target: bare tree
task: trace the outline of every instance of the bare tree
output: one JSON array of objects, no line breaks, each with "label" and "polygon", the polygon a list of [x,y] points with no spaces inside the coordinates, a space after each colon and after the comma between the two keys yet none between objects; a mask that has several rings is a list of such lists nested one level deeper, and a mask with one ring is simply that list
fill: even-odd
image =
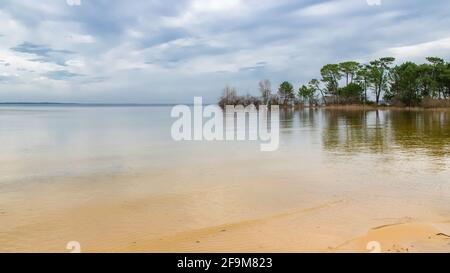
[{"label": "bare tree", "polygon": [[271,88],[271,82],[267,79],[263,80],[262,79],[259,83],[259,88],[262,99],[262,103],[266,105],[267,105],[271,96],[272,91]]},{"label": "bare tree", "polygon": [[237,93],[235,88],[227,85],[224,89],[223,92],[223,94],[219,101],[219,106],[224,107],[227,105],[235,105],[237,101]]}]

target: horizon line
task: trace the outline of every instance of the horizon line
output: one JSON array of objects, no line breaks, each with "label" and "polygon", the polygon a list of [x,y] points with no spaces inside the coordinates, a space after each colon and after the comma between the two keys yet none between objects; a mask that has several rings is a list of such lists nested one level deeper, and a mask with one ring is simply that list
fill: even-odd
[{"label": "horizon line", "polygon": [[[70,105],[77,106],[75,105],[84,106],[139,106],[165,106],[186,105],[194,105],[194,103],[138,103],[128,103],[106,102],[45,102],[47,101],[29,102],[14,101],[8,102],[9,101],[5,102],[0,102],[0,106],[3,105]],[[207,104],[211,104],[209,103],[204,103]],[[213,104],[217,104],[215,103],[210,103]]]}]

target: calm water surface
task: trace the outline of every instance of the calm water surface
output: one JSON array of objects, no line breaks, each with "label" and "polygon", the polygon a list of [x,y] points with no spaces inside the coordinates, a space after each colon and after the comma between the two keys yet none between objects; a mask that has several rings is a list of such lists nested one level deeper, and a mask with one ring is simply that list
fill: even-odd
[{"label": "calm water surface", "polygon": [[[201,197],[203,201],[196,207],[190,203],[182,211],[194,219],[186,226],[205,225],[209,222],[258,212],[262,213],[298,207],[309,201],[298,197],[306,192],[318,196],[360,196],[365,199],[374,196],[395,197],[437,208],[443,213],[450,213],[450,111],[372,111],[308,109],[281,113],[280,146],[278,152],[260,153],[258,142],[174,142],[169,134],[173,120],[170,116],[171,107],[89,107],[9,106],[0,108],[0,242],[14,246],[13,233],[32,222],[36,222],[52,208],[65,206],[65,202],[75,205],[110,196],[174,194],[188,190],[214,192],[218,187],[235,186],[233,190]],[[123,183],[95,183],[97,177],[126,177]],[[217,211],[217,219],[197,207],[221,207],[222,215]],[[127,177],[139,177],[146,176],[145,185],[127,184]],[[248,189],[244,195],[239,189]]]},{"label": "calm water surface", "polygon": [[272,161],[274,165],[284,158],[291,159],[281,164],[287,169],[303,169],[307,166],[314,170],[323,170],[341,172],[347,170],[368,174],[367,179],[380,179],[389,182],[393,175],[400,180],[407,180],[424,185],[443,186],[447,187],[450,182],[450,112],[414,111],[376,111],[314,110],[290,111],[281,113],[281,124],[280,147],[278,151],[266,153],[259,152],[259,142],[174,142],[169,134],[173,120],[170,116],[171,107],[77,107],[12,106],[0,108],[0,141],[1,145],[0,162],[0,194],[11,189],[20,190],[20,186],[32,183],[45,183],[55,178],[85,176],[100,174],[123,174],[128,172],[164,168],[174,168],[198,162],[198,164],[215,162],[219,164],[247,159]]}]

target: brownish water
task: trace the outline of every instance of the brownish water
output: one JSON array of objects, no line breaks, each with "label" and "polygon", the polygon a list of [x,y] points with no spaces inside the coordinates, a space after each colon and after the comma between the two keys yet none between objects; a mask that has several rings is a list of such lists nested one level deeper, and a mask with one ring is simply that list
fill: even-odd
[{"label": "brownish water", "polygon": [[[0,107],[0,251],[64,251],[68,241],[80,241],[83,251],[326,251],[337,247],[377,226],[400,223],[424,223],[447,231],[450,219],[450,111],[376,111],[307,109],[282,113],[279,151],[267,153],[260,152],[258,142],[173,142],[170,136],[170,107],[18,107]],[[424,244],[423,250],[448,251],[448,245],[440,242],[430,245]]]}]

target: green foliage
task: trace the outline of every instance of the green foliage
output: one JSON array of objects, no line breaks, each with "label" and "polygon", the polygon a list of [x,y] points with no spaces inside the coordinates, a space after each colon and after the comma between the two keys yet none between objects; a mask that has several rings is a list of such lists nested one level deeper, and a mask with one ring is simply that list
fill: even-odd
[{"label": "green foliage", "polygon": [[327,64],[322,68],[320,72],[322,77],[322,83],[323,81],[326,87],[326,92],[329,94],[336,95],[338,94],[339,84],[339,80],[341,80],[341,76],[340,69],[339,65],[335,64]]},{"label": "green foliage", "polygon": [[295,98],[293,85],[287,81],[284,81],[280,86],[278,90],[278,94],[281,100],[283,105],[288,105],[291,100]]},{"label": "green foliage", "polygon": [[358,71],[357,69],[356,75],[355,82],[359,84],[361,87],[363,91],[363,95],[362,99],[364,103],[368,103],[368,98],[367,91],[371,86],[371,84],[370,65],[360,65]]},{"label": "green foliage", "polygon": [[391,88],[385,95],[385,100],[398,105],[400,103],[409,106],[415,106],[420,105],[425,98],[429,98],[428,102],[433,99],[437,100],[449,98],[449,91],[450,67],[448,63],[445,63],[443,59],[435,57],[428,57],[427,60],[429,63],[418,65],[410,61],[395,67],[392,72],[391,83]]},{"label": "green foliage", "polygon": [[363,95],[363,89],[359,84],[355,83],[351,83],[346,86],[341,88],[340,89],[340,95],[345,103],[356,103],[360,102]]},{"label": "green foliage", "polygon": [[369,81],[373,89],[375,97],[375,101],[378,106],[382,92],[388,90],[388,82],[391,75],[392,68],[391,67],[392,63],[396,60],[392,57],[385,57],[370,62],[369,70]]},{"label": "green foliage", "polygon": [[360,64],[354,61],[348,61],[337,64],[327,64],[320,69],[321,79],[313,79],[306,85],[301,85],[296,95],[291,83],[285,81],[279,86],[277,95],[272,95],[270,82],[266,80],[260,82],[259,87],[262,99],[255,98],[250,96],[237,96],[234,88],[227,87],[219,103],[220,105],[231,104],[247,104],[251,103],[256,105],[263,104],[268,105],[279,104],[288,105],[292,103],[297,95],[298,101],[307,102],[311,105],[318,103],[318,97],[322,98],[324,105],[328,102],[344,104],[355,103],[373,104],[380,105],[380,98],[384,99],[383,104],[387,103],[393,105],[415,106],[419,105],[432,107],[436,105],[450,105],[450,64],[439,57],[426,57],[427,63],[417,65],[410,61],[396,66],[392,66],[396,58],[386,57],[371,61],[367,64]]},{"label": "green foliage", "polygon": [[419,80],[420,66],[416,65],[416,63],[408,62],[398,66],[393,69],[391,77],[392,77],[392,82],[390,90],[386,92],[384,97],[386,101],[396,102],[397,101],[409,106],[417,105],[420,101],[419,86]]},{"label": "green foliage", "polygon": [[346,81],[346,85],[350,84],[348,83],[353,83],[353,81],[359,69],[359,63],[354,61],[348,61],[339,64],[339,69],[343,76],[345,77]]},{"label": "green foliage", "polygon": [[310,105],[314,104],[316,89],[314,88],[315,87],[310,85],[308,86],[302,85],[299,89],[297,94],[300,101],[306,102],[307,101]]},{"label": "green foliage", "polygon": [[326,104],[325,96],[324,91],[324,90],[320,88],[320,81],[316,79],[312,79],[308,84],[308,86],[309,88],[314,90],[314,93],[320,92],[321,96],[323,100],[323,103]]},{"label": "green foliage", "polygon": [[[360,103],[361,101],[367,104],[374,103],[379,106],[382,97],[386,103],[408,105],[412,106],[421,104],[425,98],[430,98],[429,102],[433,100],[445,100],[450,99],[450,64],[438,57],[426,57],[427,63],[418,65],[411,62],[407,62],[394,67],[393,64],[396,58],[390,57],[384,57],[372,61],[367,64],[360,64],[355,61],[347,61],[337,64],[328,64],[322,67],[320,71],[321,77],[320,81],[316,79],[311,80],[307,86],[303,85],[300,87],[298,95],[303,101],[312,93],[321,95],[325,104],[327,103],[327,98],[334,103]],[[370,101],[371,91],[375,102]],[[339,86],[343,84],[343,88]]]}]

